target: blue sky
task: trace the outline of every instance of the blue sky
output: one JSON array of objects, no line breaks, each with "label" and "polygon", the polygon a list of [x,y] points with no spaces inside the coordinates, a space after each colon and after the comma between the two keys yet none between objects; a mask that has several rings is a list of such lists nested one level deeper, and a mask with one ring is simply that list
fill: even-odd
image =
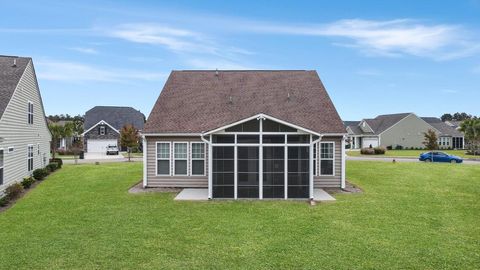
[{"label": "blue sky", "polygon": [[464,111],[471,114],[480,114],[480,0],[460,1],[199,1],[5,1],[1,0],[2,16],[0,20],[0,54],[26,56],[33,57],[47,114],[82,114],[94,105],[119,105],[136,107],[148,116],[170,71],[174,69],[311,69],[317,70],[343,120],[354,120],[386,113],[414,112],[422,116],[439,116],[446,112]]}]

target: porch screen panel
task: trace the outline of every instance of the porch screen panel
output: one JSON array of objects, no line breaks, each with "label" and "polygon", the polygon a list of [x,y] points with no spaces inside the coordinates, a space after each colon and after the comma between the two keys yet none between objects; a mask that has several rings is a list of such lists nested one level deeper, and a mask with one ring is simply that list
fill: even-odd
[{"label": "porch screen panel", "polygon": [[213,173],[212,178],[212,189],[214,198],[234,198],[234,146],[214,146],[212,150],[212,161],[213,165],[212,169]]},{"label": "porch screen panel", "polygon": [[287,193],[288,198],[308,198],[309,192],[309,146],[289,146],[288,149],[288,195]]},{"label": "porch screen panel", "polygon": [[238,173],[237,180],[237,198],[259,198],[259,147],[255,146],[253,147],[238,147],[237,152],[237,159],[238,165],[237,169]]},{"label": "porch screen panel", "polygon": [[273,146],[273,147],[267,146],[269,147],[263,147],[263,198],[284,198],[284,188],[285,182],[284,173],[285,175],[284,151],[285,151],[283,146],[277,147]]}]

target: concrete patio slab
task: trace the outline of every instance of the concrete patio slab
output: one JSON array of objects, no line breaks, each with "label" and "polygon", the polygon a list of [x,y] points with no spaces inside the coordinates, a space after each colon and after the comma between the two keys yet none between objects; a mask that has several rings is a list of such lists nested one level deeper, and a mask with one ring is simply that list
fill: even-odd
[{"label": "concrete patio slab", "polygon": [[208,200],[208,189],[196,188],[185,188],[176,196],[174,200],[178,200],[195,201],[204,201]]},{"label": "concrete patio slab", "polygon": [[315,201],[334,201],[337,200],[325,191],[326,190],[321,189],[314,189],[314,196],[313,196]]}]

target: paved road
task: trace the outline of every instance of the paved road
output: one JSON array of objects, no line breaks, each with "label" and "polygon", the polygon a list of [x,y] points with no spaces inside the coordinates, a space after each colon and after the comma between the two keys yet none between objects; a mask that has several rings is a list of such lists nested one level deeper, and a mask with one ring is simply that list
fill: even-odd
[{"label": "paved road", "polygon": [[[373,161],[388,162],[392,162],[394,158],[397,162],[421,162],[416,158],[404,158],[384,157],[354,157],[346,155],[346,160],[350,160],[369,161]],[[480,165],[480,161],[470,160],[464,160],[464,162],[462,163],[469,164]]]}]

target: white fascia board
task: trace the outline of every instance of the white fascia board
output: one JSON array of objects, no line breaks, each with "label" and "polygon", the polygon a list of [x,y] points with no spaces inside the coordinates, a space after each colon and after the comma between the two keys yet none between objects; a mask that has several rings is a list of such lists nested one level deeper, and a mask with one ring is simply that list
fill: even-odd
[{"label": "white fascia board", "polygon": [[100,121],[96,124],[94,125],[86,131],[83,131],[85,132],[80,135],[83,136],[94,128],[100,124],[104,124],[108,126],[116,132],[120,134],[119,130],[116,129],[105,121],[103,120]]},{"label": "white fascia board", "polygon": [[319,136],[321,136],[322,135],[318,133],[313,131],[296,125],[282,120],[268,115],[266,114],[261,113],[256,115],[255,115],[224,126],[218,128],[210,131],[205,132],[201,135],[203,136],[218,132],[222,130],[226,129],[239,124],[255,119],[264,118],[271,120],[272,120],[279,123],[305,132]]},{"label": "white fascia board", "polygon": [[202,135],[203,134],[197,133],[143,133],[142,135],[146,137],[150,137],[173,136],[181,136],[198,137]]}]

